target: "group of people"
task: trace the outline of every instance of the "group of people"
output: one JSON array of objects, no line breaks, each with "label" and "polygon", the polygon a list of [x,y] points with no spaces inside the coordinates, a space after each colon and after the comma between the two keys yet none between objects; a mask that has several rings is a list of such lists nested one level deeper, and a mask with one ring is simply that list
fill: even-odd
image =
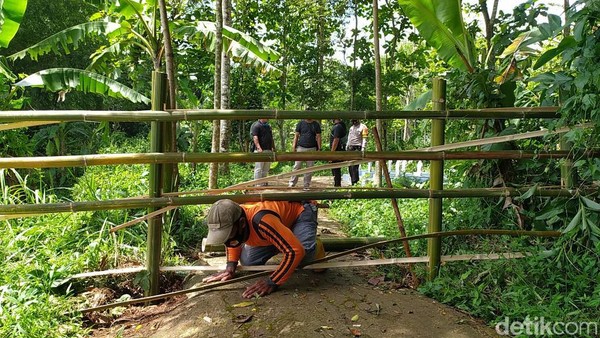
[{"label": "group of people", "polygon": [[[337,118],[333,120],[334,125],[331,130],[330,141],[330,147],[331,151],[364,151],[366,147],[368,132],[368,128],[357,119],[351,119],[352,125],[348,129],[341,119]],[[297,152],[318,151],[322,150],[322,132],[321,125],[316,121],[312,119],[305,119],[297,123],[292,144],[292,151]],[[252,139],[251,148],[254,152],[271,152],[275,150],[272,129],[268,123],[268,119],[260,119],[252,125],[251,130]],[[270,162],[255,162],[254,180],[259,179],[267,176],[270,168]],[[352,185],[358,184],[359,178],[359,165],[354,165],[349,167],[349,173]],[[332,172],[335,187],[341,187],[341,168],[334,168]],[[295,161],[293,168],[294,171],[301,169],[303,162],[306,162],[306,168],[314,166],[314,160],[308,160],[306,161]],[[303,179],[303,187],[305,191],[310,188],[312,177],[312,173],[305,173]],[[288,183],[288,187],[295,187],[298,182],[298,175],[292,175]],[[261,183],[258,185],[266,185],[266,183]],[[346,142],[343,141],[347,138]]]},{"label": "group of people", "polygon": [[[208,228],[206,245],[225,244],[227,261],[225,270],[204,278],[203,282],[207,283],[230,280],[235,277],[237,267],[240,262],[243,266],[264,265],[272,257],[279,253],[283,256],[277,268],[266,278],[258,280],[244,290],[241,297],[248,298],[268,295],[288,280],[297,268],[325,256],[324,248],[317,236],[317,203],[313,201],[266,201],[255,203],[239,204],[229,199],[221,199],[214,203],[208,211],[206,221]],[[330,150],[335,151],[365,151],[368,128],[358,120],[352,120],[352,124],[348,130],[341,119],[335,119],[330,138]],[[297,123],[293,143],[293,152],[318,151],[322,150],[321,127],[319,123],[311,119],[306,119]],[[275,150],[272,131],[267,119],[258,119],[251,128],[254,152],[271,152]],[[265,177],[268,173],[270,162],[256,162],[254,179]],[[349,171],[352,185],[359,181],[358,166],[352,166]],[[334,185],[341,186],[341,169],[333,169]],[[310,188],[312,174],[304,174],[304,189]],[[289,182],[290,187],[296,186],[298,180],[297,176],[292,176]],[[294,170],[300,169],[303,161],[295,161]],[[313,166],[315,161],[307,161],[307,167]],[[347,137],[346,145],[342,140]]]}]

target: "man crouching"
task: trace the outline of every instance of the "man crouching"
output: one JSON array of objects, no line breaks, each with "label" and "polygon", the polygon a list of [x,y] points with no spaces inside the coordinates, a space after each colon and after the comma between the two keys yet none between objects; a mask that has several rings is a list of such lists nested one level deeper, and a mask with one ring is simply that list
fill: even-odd
[{"label": "man crouching", "polygon": [[264,296],[270,294],[287,281],[301,263],[306,264],[314,259],[321,258],[325,255],[321,242],[317,245],[316,231],[317,227],[317,208],[315,203],[306,202],[270,201],[254,203],[240,204],[228,199],[223,199],[214,203],[208,212],[207,223],[209,232],[206,241],[206,245],[224,244],[226,248],[227,260],[226,270],[203,279],[203,282],[225,281],[234,278],[238,262],[245,266],[264,265],[268,260],[279,252],[283,253],[283,259],[277,268],[268,278],[262,279],[247,288],[241,295],[245,298],[250,298],[255,295]]}]

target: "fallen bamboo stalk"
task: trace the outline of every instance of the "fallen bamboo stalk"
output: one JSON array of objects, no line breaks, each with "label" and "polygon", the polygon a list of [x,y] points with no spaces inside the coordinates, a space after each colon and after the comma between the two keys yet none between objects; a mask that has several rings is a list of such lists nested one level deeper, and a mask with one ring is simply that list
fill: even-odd
[{"label": "fallen bamboo stalk", "polygon": [[[397,224],[401,237],[407,237],[406,231],[404,225],[403,219],[401,215],[397,200],[397,199],[391,197],[391,202],[397,222]],[[380,164],[388,188],[393,188],[393,184],[388,170],[387,164],[383,159]],[[377,151],[382,151],[383,149],[380,137],[376,126],[373,130],[373,137],[375,141]],[[402,242],[405,253],[407,257],[412,257],[408,241],[404,241]],[[419,283],[413,270],[412,264],[409,264],[409,269],[413,282]]]},{"label": "fallen bamboo stalk", "polygon": [[[426,238],[441,237],[459,235],[501,235],[524,236],[557,237],[562,234],[557,231],[536,231],[514,230],[466,229],[468,230],[459,230],[415,235],[403,238],[388,240],[366,245],[340,253],[327,256],[323,258],[315,260],[309,264],[305,265],[303,268],[307,266],[328,261],[337,258],[342,257],[355,252],[384,245],[395,243],[406,240],[413,240]],[[271,272],[265,271],[250,275],[236,278],[226,281],[209,284],[194,288],[158,295],[109,304],[80,310],[83,313],[98,311],[110,308],[145,302],[150,302],[162,299],[194,292],[207,290],[267,275]]]},{"label": "fallen bamboo stalk", "polygon": [[113,227],[108,231],[110,232],[114,232],[122,229],[136,224],[146,220],[155,216],[160,215],[176,208],[178,207],[176,206],[169,206],[164,208],[163,208],[150,213],[143,216],[130,221],[124,223],[118,226]]}]

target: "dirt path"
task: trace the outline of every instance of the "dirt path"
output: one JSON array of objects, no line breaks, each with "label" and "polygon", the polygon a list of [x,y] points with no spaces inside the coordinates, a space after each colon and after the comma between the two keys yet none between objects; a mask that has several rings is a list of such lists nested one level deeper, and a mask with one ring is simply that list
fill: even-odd
[{"label": "dirt path", "polygon": [[[130,320],[114,323],[111,328],[96,331],[93,337],[165,337],[169,338],[198,337],[450,337],[454,338],[469,337],[496,337],[494,330],[478,320],[409,289],[398,289],[396,285],[385,281],[375,268],[339,268],[319,274],[308,271],[299,271],[278,291],[266,297],[248,300],[242,298],[241,293],[252,281],[211,290],[194,295],[188,299],[184,297],[173,303],[140,310]],[[319,213],[319,233],[323,236],[341,236],[338,224],[328,219],[326,209]],[[198,274],[187,280],[186,287],[197,285],[205,275]],[[204,257],[210,265],[223,265],[224,257]],[[315,177],[315,186],[329,185],[330,177]],[[352,255],[345,259],[369,259],[361,255]]]}]

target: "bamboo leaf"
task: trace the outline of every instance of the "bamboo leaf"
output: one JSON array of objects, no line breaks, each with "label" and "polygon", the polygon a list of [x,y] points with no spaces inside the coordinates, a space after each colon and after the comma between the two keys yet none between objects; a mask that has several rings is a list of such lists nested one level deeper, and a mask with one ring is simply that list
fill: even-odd
[{"label": "bamboo leaf", "polygon": [[583,196],[580,196],[581,199],[587,208],[588,208],[595,211],[600,211],[600,204],[590,199]]},{"label": "bamboo leaf", "polygon": [[27,0],[4,0],[0,2],[1,9],[0,16],[0,47],[6,48],[14,37],[18,30],[27,7]]},{"label": "bamboo leaf", "polygon": [[579,209],[579,210],[575,216],[570,222],[566,228],[561,232],[563,233],[569,233],[581,222],[582,210],[583,209]]},{"label": "bamboo leaf", "polygon": [[461,0],[447,0],[443,1],[429,0],[398,0],[404,12],[426,41],[436,49],[441,57],[452,66],[461,69],[471,71],[474,69],[476,60],[474,49],[473,40],[466,28],[462,15]]},{"label": "bamboo leaf", "polygon": [[60,47],[64,53],[70,53],[69,45],[73,45],[73,49],[77,49],[80,42],[92,36],[103,35],[109,35],[117,30],[121,29],[121,25],[113,22],[107,22],[95,21],[81,24],[70,27],[49,37],[34,45],[8,56],[8,59],[13,60],[22,59],[28,55],[31,59],[36,60],[40,56],[50,53],[60,54]]},{"label": "bamboo leaf", "polygon": [[114,97],[125,98],[135,103],[140,102],[148,104],[151,100],[134,90],[111,79],[96,73],[83,70],[68,68],[54,68],[40,71],[29,76],[14,85],[24,87],[32,86],[35,87],[43,87],[51,91],[57,91],[71,89],[82,91],[86,93],[94,93]]},{"label": "bamboo leaf", "polygon": [[524,200],[530,198],[536,191],[538,187],[538,184],[536,184],[533,186],[526,192],[522,195],[515,198],[515,199]]}]

